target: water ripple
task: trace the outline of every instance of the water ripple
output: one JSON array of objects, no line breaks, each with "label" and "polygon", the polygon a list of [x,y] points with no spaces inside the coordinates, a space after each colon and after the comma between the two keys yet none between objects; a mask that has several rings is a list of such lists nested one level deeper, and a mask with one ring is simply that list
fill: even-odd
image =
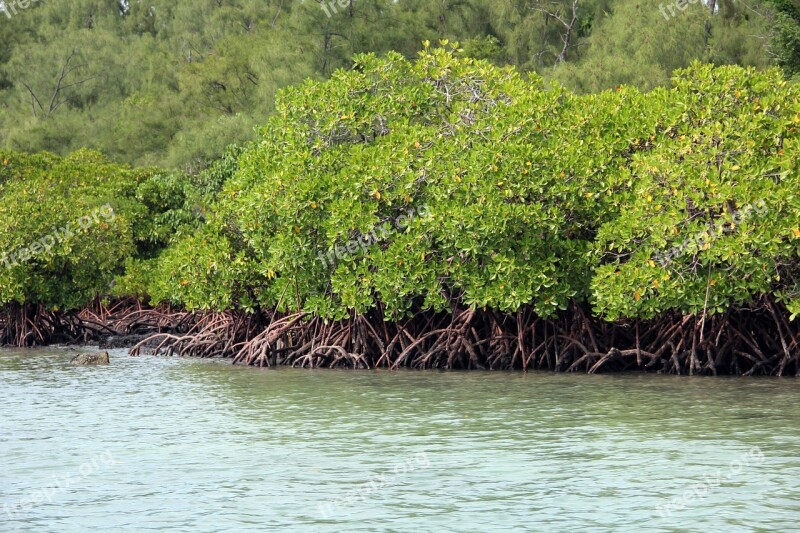
[{"label": "water ripple", "polygon": [[233,367],[223,362],[158,358],[132,358],[115,351],[109,367],[81,368],[69,366],[70,350],[0,351],[0,531],[58,532],[111,531],[537,531],[800,531],[800,413],[792,409],[800,397],[800,381],[787,379],[717,379],[635,375],[581,376],[503,373],[263,370]]}]

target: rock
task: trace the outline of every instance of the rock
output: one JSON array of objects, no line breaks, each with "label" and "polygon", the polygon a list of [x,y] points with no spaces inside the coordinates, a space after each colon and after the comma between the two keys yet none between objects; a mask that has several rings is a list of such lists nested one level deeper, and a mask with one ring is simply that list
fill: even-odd
[{"label": "rock", "polygon": [[106,365],[110,363],[109,353],[105,352],[100,353],[85,353],[77,355],[70,360],[73,365],[85,366]]}]

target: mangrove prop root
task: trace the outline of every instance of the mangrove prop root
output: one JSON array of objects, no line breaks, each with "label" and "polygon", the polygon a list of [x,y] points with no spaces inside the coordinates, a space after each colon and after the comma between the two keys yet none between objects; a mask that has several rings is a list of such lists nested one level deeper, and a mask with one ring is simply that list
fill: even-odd
[{"label": "mangrove prop root", "polygon": [[653,320],[626,320],[610,323],[593,316],[587,307],[574,302],[567,311],[545,320],[526,308],[511,314],[454,306],[449,314],[419,310],[410,318],[387,322],[380,306],[368,313],[336,322],[303,313],[254,312],[189,312],[168,306],[147,308],[134,300],[95,303],[77,312],[56,312],[34,305],[13,305],[0,312],[0,342],[5,345],[30,346],[58,343],[87,343],[112,335],[144,335],[144,339],[131,349],[131,355],[148,354],[228,358],[234,363],[258,366],[284,365],[311,368],[383,368],[527,370],[532,369],[590,373],[631,370],[678,374],[800,375],[800,321],[790,322],[785,307],[767,298],[746,308],[733,308],[725,313],[706,317],[668,313]]}]

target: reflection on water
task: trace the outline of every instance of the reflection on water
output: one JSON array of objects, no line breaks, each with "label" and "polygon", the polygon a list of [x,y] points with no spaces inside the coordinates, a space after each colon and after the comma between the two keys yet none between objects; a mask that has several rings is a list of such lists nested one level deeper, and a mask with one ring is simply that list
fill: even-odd
[{"label": "reflection on water", "polygon": [[503,373],[271,370],[233,367],[223,362],[164,358],[132,358],[114,351],[110,367],[70,367],[70,350],[0,351],[0,531],[63,532],[108,531],[615,531],[799,531],[800,508],[800,380],[785,379],[693,378],[645,375],[567,375]]}]

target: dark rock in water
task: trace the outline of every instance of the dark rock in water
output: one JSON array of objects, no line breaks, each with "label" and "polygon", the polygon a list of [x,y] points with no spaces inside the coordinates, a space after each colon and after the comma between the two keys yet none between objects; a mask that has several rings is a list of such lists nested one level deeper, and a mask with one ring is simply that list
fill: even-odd
[{"label": "dark rock in water", "polygon": [[106,351],[101,353],[86,353],[77,355],[70,360],[73,365],[87,366],[104,365],[108,365],[110,361],[109,355]]},{"label": "dark rock in water", "polygon": [[108,336],[101,339],[98,346],[102,349],[109,349],[130,348],[136,345],[151,335],[125,335],[121,336]]}]

